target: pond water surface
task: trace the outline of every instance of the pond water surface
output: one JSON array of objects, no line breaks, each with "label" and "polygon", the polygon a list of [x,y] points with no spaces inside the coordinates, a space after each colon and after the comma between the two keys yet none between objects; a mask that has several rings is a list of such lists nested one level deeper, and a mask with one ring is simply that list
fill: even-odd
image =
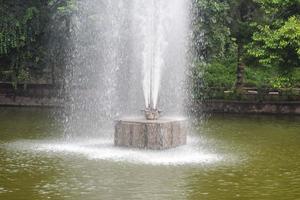
[{"label": "pond water surface", "polygon": [[289,116],[276,116],[214,115],[199,124],[195,135],[189,137],[190,143],[190,148],[184,147],[180,149],[162,153],[131,151],[113,148],[109,139],[103,142],[102,138],[87,138],[70,143],[60,139],[62,134],[62,125],[52,119],[52,110],[31,108],[0,108],[0,200],[32,200],[53,199],[62,200],[66,199],[79,200],[120,199],[164,199],[219,200],[243,199],[260,200],[300,200],[300,118]]}]

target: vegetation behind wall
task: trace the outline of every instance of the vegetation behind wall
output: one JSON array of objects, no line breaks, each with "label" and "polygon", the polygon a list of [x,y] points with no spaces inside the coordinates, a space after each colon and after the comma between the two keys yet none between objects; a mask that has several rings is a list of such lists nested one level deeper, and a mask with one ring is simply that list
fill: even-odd
[{"label": "vegetation behind wall", "polygon": [[265,89],[272,90],[288,90],[292,88],[300,87],[300,0],[277,0],[195,0],[194,4],[197,8],[196,16],[194,20],[194,40],[198,41],[194,48],[197,55],[197,59],[193,70],[194,78],[194,94],[195,99],[204,98],[215,98],[214,92],[216,87],[223,91],[220,98],[225,98],[226,95],[224,91],[232,90],[237,96],[246,91],[242,88],[253,87],[259,90]]},{"label": "vegetation behind wall", "polygon": [[19,83],[34,83],[54,83],[56,78],[60,75],[63,70],[65,64],[66,48],[68,40],[68,33],[70,29],[70,17],[75,7],[75,2],[71,0],[12,0],[8,1],[4,0],[0,0],[0,80],[3,82],[11,82],[16,88]]},{"label": "vegetation behind wall", "polygon": [[[193,47],[196,57],[192,71],[192,77],[195,99],[208,98],[216,98],[214,90],[223,91],[218,95],[221,99],[226,97],[224,91],[231,91],[237,96],[245,91],[243,88],[251,87],[260,90],[264,89],[277,90],[286,90],[300,87],[300,0],[193,0],[194,17],[193,22]],[[0,82],[9,82],[16,88],[20,85],[25,86],[30,83],[63,84],[63,76],[68,56],[69,38],[72,27],[71,18],[76,11],[76,0],[0,0]]]}]

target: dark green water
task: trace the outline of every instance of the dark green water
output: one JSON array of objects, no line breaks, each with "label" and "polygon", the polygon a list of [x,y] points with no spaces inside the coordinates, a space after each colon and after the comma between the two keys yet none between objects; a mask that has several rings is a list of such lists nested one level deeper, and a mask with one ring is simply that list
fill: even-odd
[{"label": "dark green water", "polygon": [[[211,162],[203,162],[179,165],[172,165],[148,164],[97,159],[85,155],[93,154],[94,149],[88,152],[83,148],[79,152],[68,153],[65,149],[58,152],[39,151],[42,141],[50,141],[62,134],[58,124],[51,119],[51,110],[6,108],[1,108],[0,113],[0,200],[35,200],[54,199],[61,200],[65,199],[78,200],[119,199],[164,199],[219,200],[243,199],[256,200],[300,200],[300,117],[279,116],[267,116],[217,115],[210,118],[199,127],[197,134],[200,139],[199,148],[217,155],[222,159]],[[187,157],[190,152],[186,152]]]}]

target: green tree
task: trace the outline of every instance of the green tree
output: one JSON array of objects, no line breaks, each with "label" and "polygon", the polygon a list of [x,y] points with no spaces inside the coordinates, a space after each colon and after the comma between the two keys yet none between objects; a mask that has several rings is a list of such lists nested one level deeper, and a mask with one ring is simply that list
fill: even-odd
[{"label": "green tree", "polygon": [[229,50],[231,50],[230,45],[231,44],[230,37],[230,30],[228,26],[227,27],[229,5],[228,5],[227,1],[215,0],[195,0],[193,7],[195,8],[193,24],[194,30],[193,40],[195,52],[198,59],[203,60],[210,62],[217,58],[219,59],[225,57]]},{"label": "green tree", "polygon": [[244,66],[244,48],[251,40],[254,29],[250,26],[253,21],[257,21],[260,17],[261,13],[257,3],[252,0],[201,0],[196,2],[197,11],[195,26],[195,34],[194,39],[196,46],[196,50],[198,57],[203,57],[207,63],[215,63],[218,59],[222,64],[226,60],[232,60],[232,56],[236,58],[237,74],[236,87],[239,88],[243,86]]},{"label": "green tree", "polygon": [[18,81],[25,81],[29,80],[30,76],[30,70],[35,68],[40,62],[38,54],[39,48],[37,45],[37,41],[40,39],[36,36],[40,33],[39,15],[40,13],[38,9],[30,3],[25,5],[19,1],[18,3],[9,1],[11,2],[2,2],[0,8],[1,12],[0,39],[0,56],[6,58],[9,62],[9,66],[2,66],[1,73],[2,71],[2,75],[8,77],[11,82],[16,86]]},{"label": "green tree", "polygon": [[[18,83],[25,83],[29,81],[34,77],[41,77],[45,75],[45,70],[49,64],[54,60],[55,62],[52,66],[54,72],[53,65],[58,65],[57,60],[64,62],[66,46],[70,29],[70,19],[76,5],[74,0],[30,0],[26,1],[20,0],[12,0],[10,1],[0,0],[0,78],[12,82],[16,88]],[[52,78],[56,75],[52,74]]]},{"label": "green tree", "polygon": [[260,10],[258,7],[257,3],[252,0],[229,0],[228,3],[230,8],[229,11],[228,16],[229,22],[228,20],[228,25],[230,29],[230,35],[236,46],[236,82],[235,86],[238,91],[243,87],[244,81],[245,60],[244,53],[244,47],[251,41],[251,37],[253,33],[253,29],[251,25],[254,21],[258,21],[260,17]]},{"label": "green tree", "polygon": [[295,67],[300,67],[300,0],[288,1],[290,0],[256,0],[264,8],[265,14],[264,23],[260,24],[256,24],[257,30],[252,37],[253,41],[249,45],[247,49],[248,54],[252,56],[258,60],[261,65],[268,66],[278,66],[283,68],[288,71]]}]

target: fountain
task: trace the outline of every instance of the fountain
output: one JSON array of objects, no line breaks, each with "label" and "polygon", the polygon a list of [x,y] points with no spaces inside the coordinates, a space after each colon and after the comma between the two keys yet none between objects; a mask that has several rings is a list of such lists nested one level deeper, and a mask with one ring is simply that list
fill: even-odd
[{"label": "fountain", "polygon": [[[80,0],[78,4],[78,11],[72,20],[74,30],[71,35],[73,43],[69,64],[67,70],[66,84],[67,103],[65,113],[66,113],[65,134],[67,138],[89,137],[96,137],[111,138],[115,146],[131,147],[146,149],[167,149],[186,144],[187,139],[186,122],[183,116],[185,92],[185,72],[187,64],[186,59],[189,17],[188,12],[189,3],[185,0],[121,0],[117,1],[101,0],[90,0],[86,1]],[[143,117],[140,111],[141,107],[143,111]]]},{"label": "fountain", "polygon": [[[77,0],[78,8],[72,18],[72,29],[70,33],[70,54],[65,72],[65,87],[62,95],[65,99],[65,105],[58,120],[63,120],[63,133],[62,138],[54,136],[52,140],[50,132],[45,139],[37,140],[21,140],[9,145],[15,150],[18,146],[28,156],[28,150],[32,151],[35,157],[37,152],[45,153],[48,162],[48,155],[52,155],[56,158],[60,156],[70,156],[72,161],[79,158],[78,162],[90,164],[91,160],[108,161],[101,167],[96,163],[96,169],[108,169],[116,167],[119,172],[119,165],[105,165],[112,162],[121,162],[142,165],[173,165],[208,164],[216,162],[222,159],[219,155],[211,153],[207,141],[191,134],[187,135],[187,123],[184,117],[184,101],[187,96],[185,74],[187,63],[186,57],[189,28],[189,0]],[[83,162],[82,157],[87,158],[87,162]],[[91,168],[84,168],[91,172]],[[133,148],[120,148],[120,146]]]},{"label": "fountain", "polygon": [[186,144],[187,140],[187,125],[185,119],[167,118],[159,118],[161,111],[154,107],[152,103],[144,110],[145,118],[125,118],[117,121],[115,127],[114,144],[117,146],[139,148],[145,149],[160,150],[172,148],[182,145]]},{"label": "fountain", "polygon": [[162,49],[169,44],[164,37],[163,39],[164,34],[162,25],[162,13],[157,13],[157,12],[163,4],[161,1],[155,0],[150,0],[147,9],[144,11],[148,12],[145,17],[145,21],[143,26],[147,29],[148,33],[144,38],[145,43],[143,49],[144,49],[143,76],[143,85],[145,104],[145,111],[144,109],[145,118],[138,117],[132,118],[123,118],[117,121],[115,126],[114,143],[117,146],[140,148],[158,150],[171,148],[186,144],[187,138],[187,127],[184,119],[168,118],[160,118],[161,111],[157,108],[160,86],[162,70],[161,68],[164,66],[164,59]]}]

